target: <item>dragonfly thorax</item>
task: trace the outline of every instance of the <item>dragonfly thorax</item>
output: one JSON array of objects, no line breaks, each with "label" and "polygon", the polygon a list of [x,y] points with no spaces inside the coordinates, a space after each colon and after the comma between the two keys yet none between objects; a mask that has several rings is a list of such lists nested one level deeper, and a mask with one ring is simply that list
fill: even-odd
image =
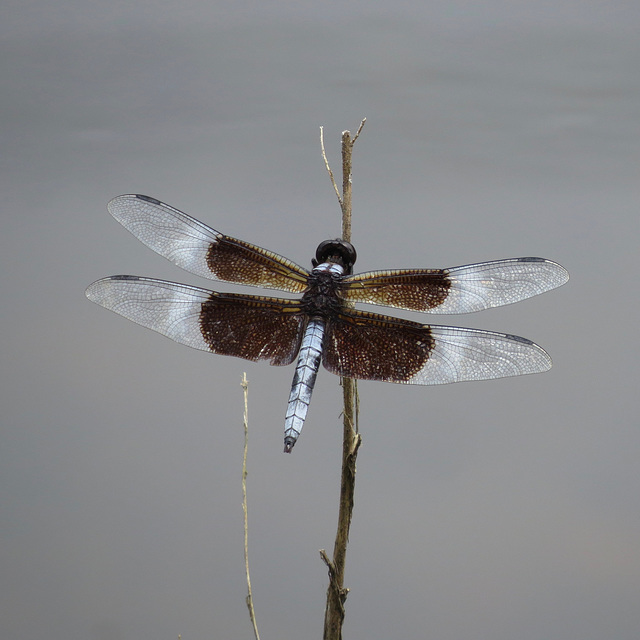
[{"label": "dragonfly thorax", "polygon": [[336,263],[325,262],[314,268],[308,280],[308,287],[302,297],[301,301],[306,313],[311,316],[327,317],[334,312],[338,311],[344,304],[338,293],[339,286],[344,274],[342,267]]}]

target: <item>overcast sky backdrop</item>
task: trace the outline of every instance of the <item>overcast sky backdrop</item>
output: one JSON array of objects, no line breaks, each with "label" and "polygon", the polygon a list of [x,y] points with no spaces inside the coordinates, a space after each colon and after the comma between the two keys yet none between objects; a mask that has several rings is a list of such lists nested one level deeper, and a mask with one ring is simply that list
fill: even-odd
[{"label": "overcast sky backdrop", "polygon": [[532,338],[550,352],[556,365],[544,375],[438,387],[361,383],[363,445],[359,456],[355,512],[347,561],[346,639],[636,640],[640,632],[640,477],[638,248],[640,205],[640,11],[637,1],[603,3],[588,0],[502,1],[260,2],[8,0],[0,24],[0,259],[2,264],[0,395],[0,636],[17,640],[142,640],[252,637],[245,605],[241,493],[243,370],[250,380],[249,510],[252,581],[262,639],[321,638],[327,577],[317,550],[333,548],[339,485],[341,394],[337,378],[321,370],[304,433],[291,456],[282,454],[283,418],[294,367],[273,368],[187,349],[87,302],[83,289],[98,277],[128,272],[236,292],[186,274],[144,247],[107,214],[108,199],[129,192],[153,195],[222,231],[308,264],[319,241],[340,235],[340,213],[320,156],[318,130],[324,124],[328,153],[337,171],[341,131],[369,118],[355,151],[353,241],[359,253],[358,269],[447,266],[530,254],[557,260],[572,273],[568,286],[516,305],[469,316],[426,318],[442,323],[508,332]]}]

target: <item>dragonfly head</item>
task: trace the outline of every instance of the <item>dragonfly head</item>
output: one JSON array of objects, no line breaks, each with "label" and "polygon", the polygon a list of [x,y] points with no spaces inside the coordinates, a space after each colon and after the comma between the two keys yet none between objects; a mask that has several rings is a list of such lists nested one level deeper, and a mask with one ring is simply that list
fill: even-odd
[{"label": "dragonfly head", "polygon": [[345,275],[351,274],[353,266],[356,260],[357,256],[356,250],[351,243],[341,240],[326,240],[321,242],[316,251],[316,257],[312,261],[313,268],[320,264],[328,262],[340,264],[344,269]]}]

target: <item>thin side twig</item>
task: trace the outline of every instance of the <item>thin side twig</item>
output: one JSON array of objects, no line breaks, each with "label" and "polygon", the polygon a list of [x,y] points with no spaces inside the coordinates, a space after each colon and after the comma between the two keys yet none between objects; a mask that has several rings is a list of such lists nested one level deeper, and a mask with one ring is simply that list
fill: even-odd
[{"label": "thin side twig", "polygon": [[320,128],[320,140],[322,155],[324,162],[339,203],[342,209],[343,202],[341,195],[337,185],[335,181],[333,173],[329,163],[327,157],[324,144],[324,140],[323,125]]},{"label": "thin side twig", "polygon": [[253,602],[249,568],[248,549],[248,519],[247,496],[246,484],[247,472],[248,430],[248,382],[244,371],[241,385],[243,389],[244,401],[244,415],[243,419],[244,427],[244,441],[243,458],[242,481],[243,506],[244,522],[244,552],[246,579],[248,592],[247,593],[246,601],[256,640],[259,640],[259,636]]},{"label": "thin side twig", "polygon": [[[329,579],[323,636],[324,640],[341,640],[345,612],[344,606],[349,590],[344,587],[344,576],[347,546],[354,503],[356,464],[357,453],[362,440],[357,430],[358,418],[358,397],[356,380],[341,377],[343,389],[343,444],[340,498],[337,532],[334,547],[333,560],[329,559],[325,551],[321,549],[320,554],[328,569]],[[342,133],[342,154],[343,182],[342,197],[340,195],[325,154],[322,133],[321,140],[323,157],[342,209],[342,239],[351,242],[351,216],[352,210],[351,185],[352,149],[367,119],[363,119],[354,138],[348,130]]]}]

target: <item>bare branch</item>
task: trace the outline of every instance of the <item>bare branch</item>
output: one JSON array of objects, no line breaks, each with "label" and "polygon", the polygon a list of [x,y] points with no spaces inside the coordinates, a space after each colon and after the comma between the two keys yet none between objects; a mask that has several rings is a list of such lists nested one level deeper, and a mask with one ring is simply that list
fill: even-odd
[{"label": "bare branch", "polygon": [[253,603],[249,568],[248,549],[248,519],[247,496],[246,486],[247,470],[248,430],[248,380],[244,371],[241,385],[244,391],[244,442],[243,459],[242,482],[244,525],[244,552],[246,579],[248,591],[246,601],[256,640],[259,640],[259,636]]},{"label": "bare branch", "polygon": [[366,122],[366,118],[367,117],[363,118],[357,131],[356,134],[353,139],[352,144],[356,144],[355,143],[361,132]]},{"label": "bare branch", "polygon": [[[341,632],[345,613],[344,606],[349,590],[344,587],[344,576],[347,546],[354,502],[356,463],[357,453],[361,443],[361,438],[358,432],[358,417],[359,403],[356,380],[341,377],[343,389],[343,446],[340,499],[337,530],[332,562],[323,550],[319,553],[328,568],[329,578],[323,640],[341,640],[342,636]],[[353,140],[349,131],[344,131],[342,135],[342,148],[343,188],[342,197],[338,196],[342,211],[342,239],[351,242],[352,186],[351,174],[353,146],[367,119],[363,119]],[[324,151],[323,139],[321,134],[323,156],[336,191],[338,191]]]},{"label": "bare branch", "polygon": [[327,158],[324,143],[324,139],[323,128],[321,125],[320,130],[320,137],[321,149],[324,162],[336,194],[339,203],[342,209],[342,199],[339,190],[335,181],[333,173]]}]

